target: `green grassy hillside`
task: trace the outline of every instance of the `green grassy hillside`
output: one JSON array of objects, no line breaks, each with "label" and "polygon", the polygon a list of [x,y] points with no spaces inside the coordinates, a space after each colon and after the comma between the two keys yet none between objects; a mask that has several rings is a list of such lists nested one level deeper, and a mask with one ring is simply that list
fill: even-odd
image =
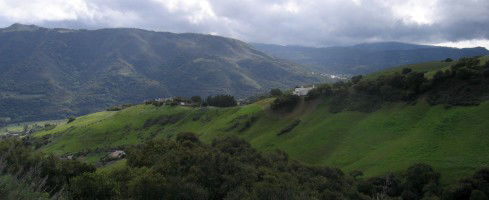
[{"label": "green grassy hillside", "polygon": [[[442,106],[430,106],[424,102],[419,102],[415,105],[407,105],[400,103],[385,105],[379,110],[372,113],[350,112],[343,112],[335,114],[328,112],[328,103],[301,105],[290,116],[278,117],[267,110],[269,99],[258,103],[236,108],[219,109],[217,108],[195,109],[183,107],[157,107],[150,105],[141,105],[114,112],[101,112],[81,117],[69,124],[61,125],[50,131],[40,133],[36,136],[52,135],[52,142],[42,150],[60,155],[70,154],[82,151],[101,149],[127,144],[136,144],[153,137],[170,137],[179,132],[187,131],[196,132],[205,142],[231,133],[249,140],[255,148],[265,151],[280,149],[289,153],[292,158],[311,164],[336,166],[348,171],[356,169],[361,170],[368,176],[380,175],[388,171],[403,170],[414,163],[421,162],[431,164],[444,175],[445,181],[452,181],[469,174],[483,166],[489,165],[489,155],[485,152],[489,151],[489,118],[489,101],[478,106],[466,107],[454,107],[446,109]],[[150,119],[162,118],[172,116],[178,119],[174,124],[149,126],[144,124]],[[301,123],[290,132],[279,136],[276,134],[282,129],[292,123],[296,119],[301,119]],[[94,162],[107,153],[103,152],[88,153],[87,161]],[[248,129],[243,129],[244,125],[253,115],[256,119]]]},{"label": "green grassy hillside", "polygon": [[[401,171],[416,163],[427,163],[442,173],[443,181],[448,183],[470,174],[476,170],[489,164],[489,101],[483,99],[478,105],[462,106],[430,105],[422,95],[415,101],[382,102],[381,107],[370,112],[342,111],[335,113],[330,111],[332,105],[336,105],[331,97],[323,97],[310,101],[301,101],[292,112],[287,114],[272,112],[270,108],[273,98],[266,99],[253,104],[229,108],[218,108],[212,107],[196,108],[177,106],[138,105],[119,111],[106,111],[80,117],[71,123],[59,125],[53,130],[38,133],[34,136],[48,143],[41,150],[59,155],[70,155],[74,154],[88,162],[96,163],[111,150],[121,148],[125,145],[139,144],[152,138],[170,138],[181,132],[194,132],[205,142],[228,135],[236,135],[247,140],[256,148],[265,152],[277,149],[284,150],[294,159],[313,165],[336,166],[346,171],[361,170],[369,177],[383,174],[393,171]],[[438,69],[449,68],[445,63],[434,62],[411,66],[414,71],[425,71],[428,75]],[[401,70],[404,66],[384,73],[386,74]],[[481,63],[486,63],[489,57],[483,57]]]}]

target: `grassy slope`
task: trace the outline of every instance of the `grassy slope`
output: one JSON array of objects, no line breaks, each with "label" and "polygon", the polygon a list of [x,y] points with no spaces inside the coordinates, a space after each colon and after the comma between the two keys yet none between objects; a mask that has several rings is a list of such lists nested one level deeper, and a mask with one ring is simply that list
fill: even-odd
[{"label": "grassy slope", "polygon": [[[197,121],[191,119],[200,114],[198,110],[184,107],[158,107],[142,105],[116,112],[102,112],[78,118],[75,122],[59,126],[55,129],[37,135],[55,134],[54,142],[45,148],[44,151],[62,155],[88,149],[140,143],[155,133],[157,137],[170,137],[180,131],[193,131],[206,141],[229,134],[235,134],[248,140],[257,148],[265,151],[281,149],[289,153],[291,157],[310,164],[338,166],[347,171],[355,169],[363,170],[367,176],[377,175],[390,171],[402,170],[414,163],[423,162],[431,164],[445,175],[446,181],[452,181],[475,170],[480,167],[489,164],[489,133],[489,118],[489,101],[475,107],[455,107],[446,109],[441,106],[432,107],[423,102],[414,105],[390,104],[373,113],[345,112],[334,114],[328,113],[328,102],[316,106],[303,104],[294,113],[284,117],[275,116],[265,109],[267,102],[236,108],[221,109],[211,108]],[[174,124],[165,126],[156,126],[146,129],[142,128],[145,120],[160,115],[171,115],[181,113],[186,117]],[[258,120],[246,131],[229,130],[235,119],[246,114],[258,116]],[[291,132],[277,137],[277,132],[291,123],[298,117],[303,121]],[[94,162],[104,154],[100,153],[86,157],[87,161]]]},{"label": "grassy slope", "polygon": [[[368,176],[380,175],[389,171],[397,171],[402,170],[415,163],[422,162],[432,165],[443,174],[443,181],[447,183],[469,174],[480,167],[489,165],[489,110],[489,102],[484,102],[478,106],[445,108],[441,105],[437,106],[430,106],[421,99],[414,105],[399,103],[386,104],[379,110],[371,113],[351,112],[343,112],[335,114],[328,112],[328,99],[305,104],[303,101],[293,113],[284,116],[270,113],[267,108],[272,99],[268,99],[251,105],[225,109],[213,108],[199,109],[184,107],[156,107],[149,105],[140,105],[116,112],[101,112],[81,117],[69,124],[60,125],[54,130],[38,133],[37,136],[52,135],[53,142],[42,150],[60,155],[91,149],[113,147],[125,144],[136,144],[155,137],[171,137],[178,132],[189,131],[196,133],[205,141],[209,142],[214,138],[234,134],[246,139],[255,147],[263,151],[278,149],[285,150],[293,158],[311,164],[336,166],[348,171],[356,169],[362,170]],[[143,128],[145,120],[168,115],[178,115],[182,116],[178,122],[164,126],[158,125],[147,128]],[[278,137],[278,132],[298,118],[303,120],[294,130]],[[415,70],[435,71],[446,66],[438,64],[438,68],[425,64],[411,67]],[[250,128],[240,132],[240,127],[252,116],[259,118]],[[88,155],[85,159],[89,162],[95,162],[106,153],[102,152]],[[238,122],[237,128],[231,128]]]}]

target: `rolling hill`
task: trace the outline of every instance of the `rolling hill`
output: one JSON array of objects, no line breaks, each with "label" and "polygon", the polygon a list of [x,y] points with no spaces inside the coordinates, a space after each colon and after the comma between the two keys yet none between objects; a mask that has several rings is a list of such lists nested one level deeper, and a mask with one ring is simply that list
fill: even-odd
[{"label": "rolling hill", "polygon": [[488,50],[482,47],[476,48],[466,48],[462,49],[423,45],[410,44],[394,42],[382,42],[378,43],[370,43],[341,47],[329,47],[319,48],[296,46],[285,46],[266,44],[252,44],[259,50],[276,57],[290,60],[303,65],[313,67],[328,73],[337,74],[366,74],[401,65],[412,64],[437,60],[443,60],[447,58],[458,59],[462,57],[468,57],[489,54]]},{"label": "rolling hill", "polygon": [[[368,177],[384,174],[391,171],[401,171],[416,163],[428,163],[443,174],[443,183],[450,183],[472,173],[479,168],[489,165],[489,155],[485,152],[489,151],[489,103],[486,90],[485,96],[480,103],[467,106],[449,106],[445,104],[434,105],[426,101],[430,96],[421,96],[416,100],[383,102],[379,108],[369,112],[349,110],[331,112],[331,108],[335,106],[333,97],[322,97],[309,101],[302,100],[291,113],[278,113],[270,110],[270,105],[275,99],[269,98],[252,104],[229,108],[204,107],[200,108],[169,106],[138,105],[119,111],[112,112],[106,111],[83,116],[68,124],[60,125],[52,130],[38,133],[34,136],[47,144],[40,150],[62,156],[76,155],[85,160],[94,163],[109,152],[127,145],[138,144],[153,138],[170,138],[181,132],[194,132],[204,141],[208,142],[229,135],[236,135],[247,140],[256,148],[265,152],[280,149],[288,153],[292,158],[308,164],[339,167],[345,171],[360,170]],[[448,67],[446,62],[431,62],[408,66],[415,72],[433,73]],[[384,75],[396,73],[407,66],[403,66],[389,71],[384,71]],[[489,56],[480,58],[482,64],[487,63]]]},{"label": "rolling hill", "polygon": [[72,30],[68,29],[50,29],[29,25],[16,24],[0,30],[0,120],[12,122],[59,118],[90,113],[121,103],[139,103],[146,99],[162,97],[198,95],[203,96],[226,93],[242,98],[277,87],[282,88],[292,87],[296,85],[324,80],[323,78],[311,75],[309,70],[289,62],[271,57],[238,40],[215,36],[189,33],[180,34],[131,29]]}]

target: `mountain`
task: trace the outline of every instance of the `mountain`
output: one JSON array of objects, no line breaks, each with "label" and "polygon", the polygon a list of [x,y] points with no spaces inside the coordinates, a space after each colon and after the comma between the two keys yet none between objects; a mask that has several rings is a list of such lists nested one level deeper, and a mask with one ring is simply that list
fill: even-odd
[{"label": "mountain", "polygon": [[0,111],[0,119],[8,119],[12,122],[64,117],[89,113],[114,105],[124,103],[138,103],[150,98],[179,96],[229,94],[242,98],[273,88],[283,88],[308,83],[316,82],[325,80],[312,75],[308,70],[284,60],[273,58],[238,40],[216,36],[188,33],[180,34],[121,28],[117,29],[83,30],[59,29],[51,29],[30,25],[15,24],[0,30]]},{"label": "mountain", "polygon": [[365,74],[401,65],[418,63],[436,60],[443,60],[447,58],[458,59],[462,57],[468,57],[489,54],[488,50],[482,47],[474,48],[463,48],[463,49],[425,45],[421,45],[392,42],[382,42],[380,43],[368,43],[351,46],[341,47],[328,47],[320,48],[296,46],[285,46],[266,44],[252,44],[257,49],[275,57],[289,60],[297,63],[315,68],[324,72],[336,74]]},{"label": "mountain", "polygon": [[[472,59],[449,63],[439,61],[399,67],[379,74],[373,74],[353,83],[318,86],[316,92],[324,91],[322,95],[315,93],[302,100],[288,113],[271,110],[271,105],[275,104],[274,98],[267,98],[252,104],[228,108],[205,107],[197,108],[170,106],[138,105],[118,111],[106,111],[83,116],[70,123],[60,125],[53,129],[35,134],[34,138],[40,139],[42,144],[48,144],[40,150],[61,156],[76,155],[83,160],[94,163],[115,148],[121,148],[157,138],[173,138],[178,132],[194,132],[206,143],[210,143],[217,138],[224,138],[231,135],[240,137],[250,142],[254,148],[264,152],[269,152],[279,149],[288,153],[291,158],[307,164],[338,167],[348,172],[356,170],[362,171],[367,178],[393,172],[399,172],[416,163],[427,163],[441,173],[443,183],[453,183],[460,178],[467,176],[483,166],[487,166],[489,158],[489,133],[489,83],[489,56],[481,57],[479,64],[474,64]],[[406,66],[413,70],[406,73]],[[425,89],[412,87],[418,85]],[[404,83],[413,83],[406,87]],[[397,94],[403,98],[394,98]],[[424,79],[419,79],[424,74]]]}]

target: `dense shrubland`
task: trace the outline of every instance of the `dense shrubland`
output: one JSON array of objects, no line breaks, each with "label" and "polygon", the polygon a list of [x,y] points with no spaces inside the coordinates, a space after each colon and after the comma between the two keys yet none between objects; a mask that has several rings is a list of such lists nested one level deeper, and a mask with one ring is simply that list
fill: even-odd
[{"label": "dense shrubland", "polygon": [[223,107],[232,107],[237,105],[237,102],[233,96],[229,95],[217,95],[215,96],[210,96],[206,98],[205,103],[210,106]]},{"label": "dense shrubland", "polygon": [[0,142],[1,161],[0,196],[4,199],[42,199],[62,197],[64,199],[403,199],[407,200],[432,199],[486,199],[489,192],[489,168],[481,169],[472,176],[462,179],[457,183],[443,187],[440,184],[440,174],[429,165],[417,164],[410,167],[405,171],[387,174],[379,177],[363,178],[361,170],[345,174],[340,169],[305,165],[290,159],[286,153],[279,151],[264,154],[257,151],[244,140],[234,137],[228,137],[215,140],[209,144],[202,143],[193,133],[180,133],[173,139],[152,140],[140,145],[128,147],[127,164],[96,172],[94,167],[74,160],[62,160],[52,156],[39,154],[32,150],[30,142],[9,140]]},{"label": "dense shrubland", "polygon": [[311,100],[322,96],[331,98],[330,112],[339,112],[347,110],[354,111],[370,112],[380,108],[383,102],[402,102],[413,103],[420,98],[425,98],[431,105],[442,104],[449,106],[460,105],[477,105],[483,100],[487,99],[489,94],[489,63],[481,64],[478,57],[472,58],[463,58],[449,68],[451,69],[437,71],[432,78],[427,78],[424,73],[414,71],[409,68],[405,68],[399,73],[395,73],[388,75],[382,75],[375,79],[366,79],[361,76],[353,76],[349,82],[339,82],[332,84],[321,85],[310,92],[304,99]]},{"label": "dense shrubland", "polygon": [[272,103],[271,105],[271,109],[275,111],[278,111],[291,112],[300,101],[300,97],[296,95],[289,94],[285,94],[285,95],[278,96]]},{"label": "dense shrubland", "polygon": [[9,140],[4,140],[0,142],[0,190],[1,192],[0,197],[7,195],[11,199],[23,199],[21,198],[31,199],[26,197],[14,196],[19,195],[15,191],[28,195],[43,197],[47,194],[54,195],[58,195],[64,191],[66,185],[70,184],[70,179],[86,172],[94,172],[96,167],[74,160],[63,160],[57,157],[49,155],[44,155],[35,151],[31,142],[26,139],[20,141],[11,139]]}]

